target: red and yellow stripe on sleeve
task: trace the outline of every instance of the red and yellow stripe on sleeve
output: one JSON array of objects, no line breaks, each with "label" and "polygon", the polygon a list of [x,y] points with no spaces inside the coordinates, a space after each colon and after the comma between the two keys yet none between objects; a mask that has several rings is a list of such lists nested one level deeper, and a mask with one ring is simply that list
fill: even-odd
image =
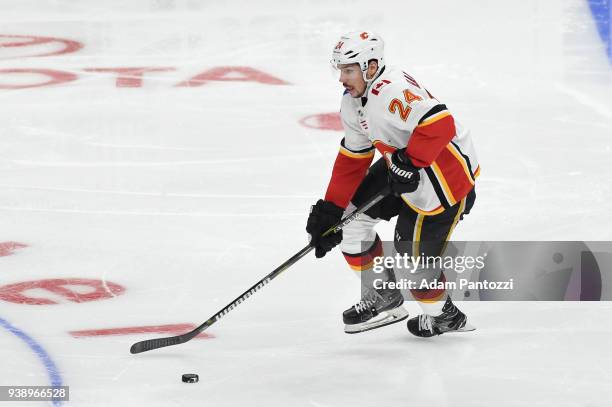
[{"label": "red and yellow stripe on sleeve", "polygon": [[456,130],[453,118],[444,105],[440,104],[431,109],[421,120],[411,135],[406,151],[413,164],[419,167],[424,167],[432,182],[441,203],[446,207],[453,206],[463,198],[474,186],[474,182],[479,173],[480,168],[472,169],[468,158],[460,151],[459,146],[452,142],[456,134]]},{"label": "red and yellow stripe on sleeve", "polygon": [[326,192],[325,199],[345,209],[357,188],[365,176],[374,156],[374,148],[372,147],[358,151],[352,151],[345,147],[343,140],[338,154],[335,161],[330,181]]},{"label": "red and yellow stripe on sleeve", "polygon": [[448,144],[456,134],[456,130],[453,117],[446,108],[446,106],[441,104],[434,107],[422,118],[417,127],[413,131],[406,149],[407,154],[411,159],[414,165],[418,167],[429,167],[436,159],[440,153]]}]

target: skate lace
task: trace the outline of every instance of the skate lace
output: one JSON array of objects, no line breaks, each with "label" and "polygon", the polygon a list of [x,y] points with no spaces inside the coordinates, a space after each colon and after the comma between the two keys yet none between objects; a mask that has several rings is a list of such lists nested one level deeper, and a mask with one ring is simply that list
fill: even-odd
[{"label": "skate lace", "polygon": [[365,298],[353,306],[358,314],[370,309],[370,307],[374,305],[375,301],[375,299]]},{"label": "skate lace", "polygon": [[421,314],[418,321],[419,325],[419,330],[428,330],[433,333],[432,318],[432,317],[426,314]]}]

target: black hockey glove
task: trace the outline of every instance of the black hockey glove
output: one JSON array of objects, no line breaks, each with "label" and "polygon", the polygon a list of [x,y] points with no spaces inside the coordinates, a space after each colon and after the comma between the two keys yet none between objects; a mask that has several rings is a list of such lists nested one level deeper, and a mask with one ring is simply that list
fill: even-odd
[{"label": "black hockey glove", "polygon": [[397,150],[392,154],[391,161],[388,171],[389,185],[394,195],[399,196],[404,193],[414,192],[417,188],[420,180],[419,168],[413,165],[410,160],[406,155],[405,148]]},{"label": "black hockey glove", "polygon": [[315,254],[317,258],[322,258],[328,252],[342,241],[342,230],[324,237],[320,236],[326,231],[341,220],[344,210],[330,201],[319,200],[316,204],[311,207],[311,211],[307,223],[306,230],[311,236],[310,245],[315,248]]}]

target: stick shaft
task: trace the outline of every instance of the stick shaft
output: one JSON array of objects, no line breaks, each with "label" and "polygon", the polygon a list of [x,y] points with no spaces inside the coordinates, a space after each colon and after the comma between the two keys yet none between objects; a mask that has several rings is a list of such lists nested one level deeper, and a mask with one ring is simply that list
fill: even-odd
[{"label": "stick shaft", "polygon": [[[189,341],[215,323],[247,299],[265,286],[271,281],[298,261],[310,252],[314,247],[307,245],[275,269],[252,286],[231,302],[199,326],[191,331],[184,334],[175,336],[141,341],[133,344],[129,351],[133,354],[140,353],[151,350],[183,343]],[[387,193],[386,189],[369,200],[346,217],[323,233],[323,237],[332,233],[336,233],[341,230],[354,220],[361,214],[366,211],[385,197]]]}]

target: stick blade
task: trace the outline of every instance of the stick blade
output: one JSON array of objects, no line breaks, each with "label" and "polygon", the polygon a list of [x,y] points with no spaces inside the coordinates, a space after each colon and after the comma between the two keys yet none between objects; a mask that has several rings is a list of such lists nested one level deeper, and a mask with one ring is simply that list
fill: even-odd
[{"label": "stick blade", "polygon": [[136,343],[131,346],[130,351],[131,354],[135,354],[145,352],[151,350],[158,349],[164,347],[176,345],[184,342],[181,336],[173,336],[175,337],[170,337],[153,339],[141,341]]}]

